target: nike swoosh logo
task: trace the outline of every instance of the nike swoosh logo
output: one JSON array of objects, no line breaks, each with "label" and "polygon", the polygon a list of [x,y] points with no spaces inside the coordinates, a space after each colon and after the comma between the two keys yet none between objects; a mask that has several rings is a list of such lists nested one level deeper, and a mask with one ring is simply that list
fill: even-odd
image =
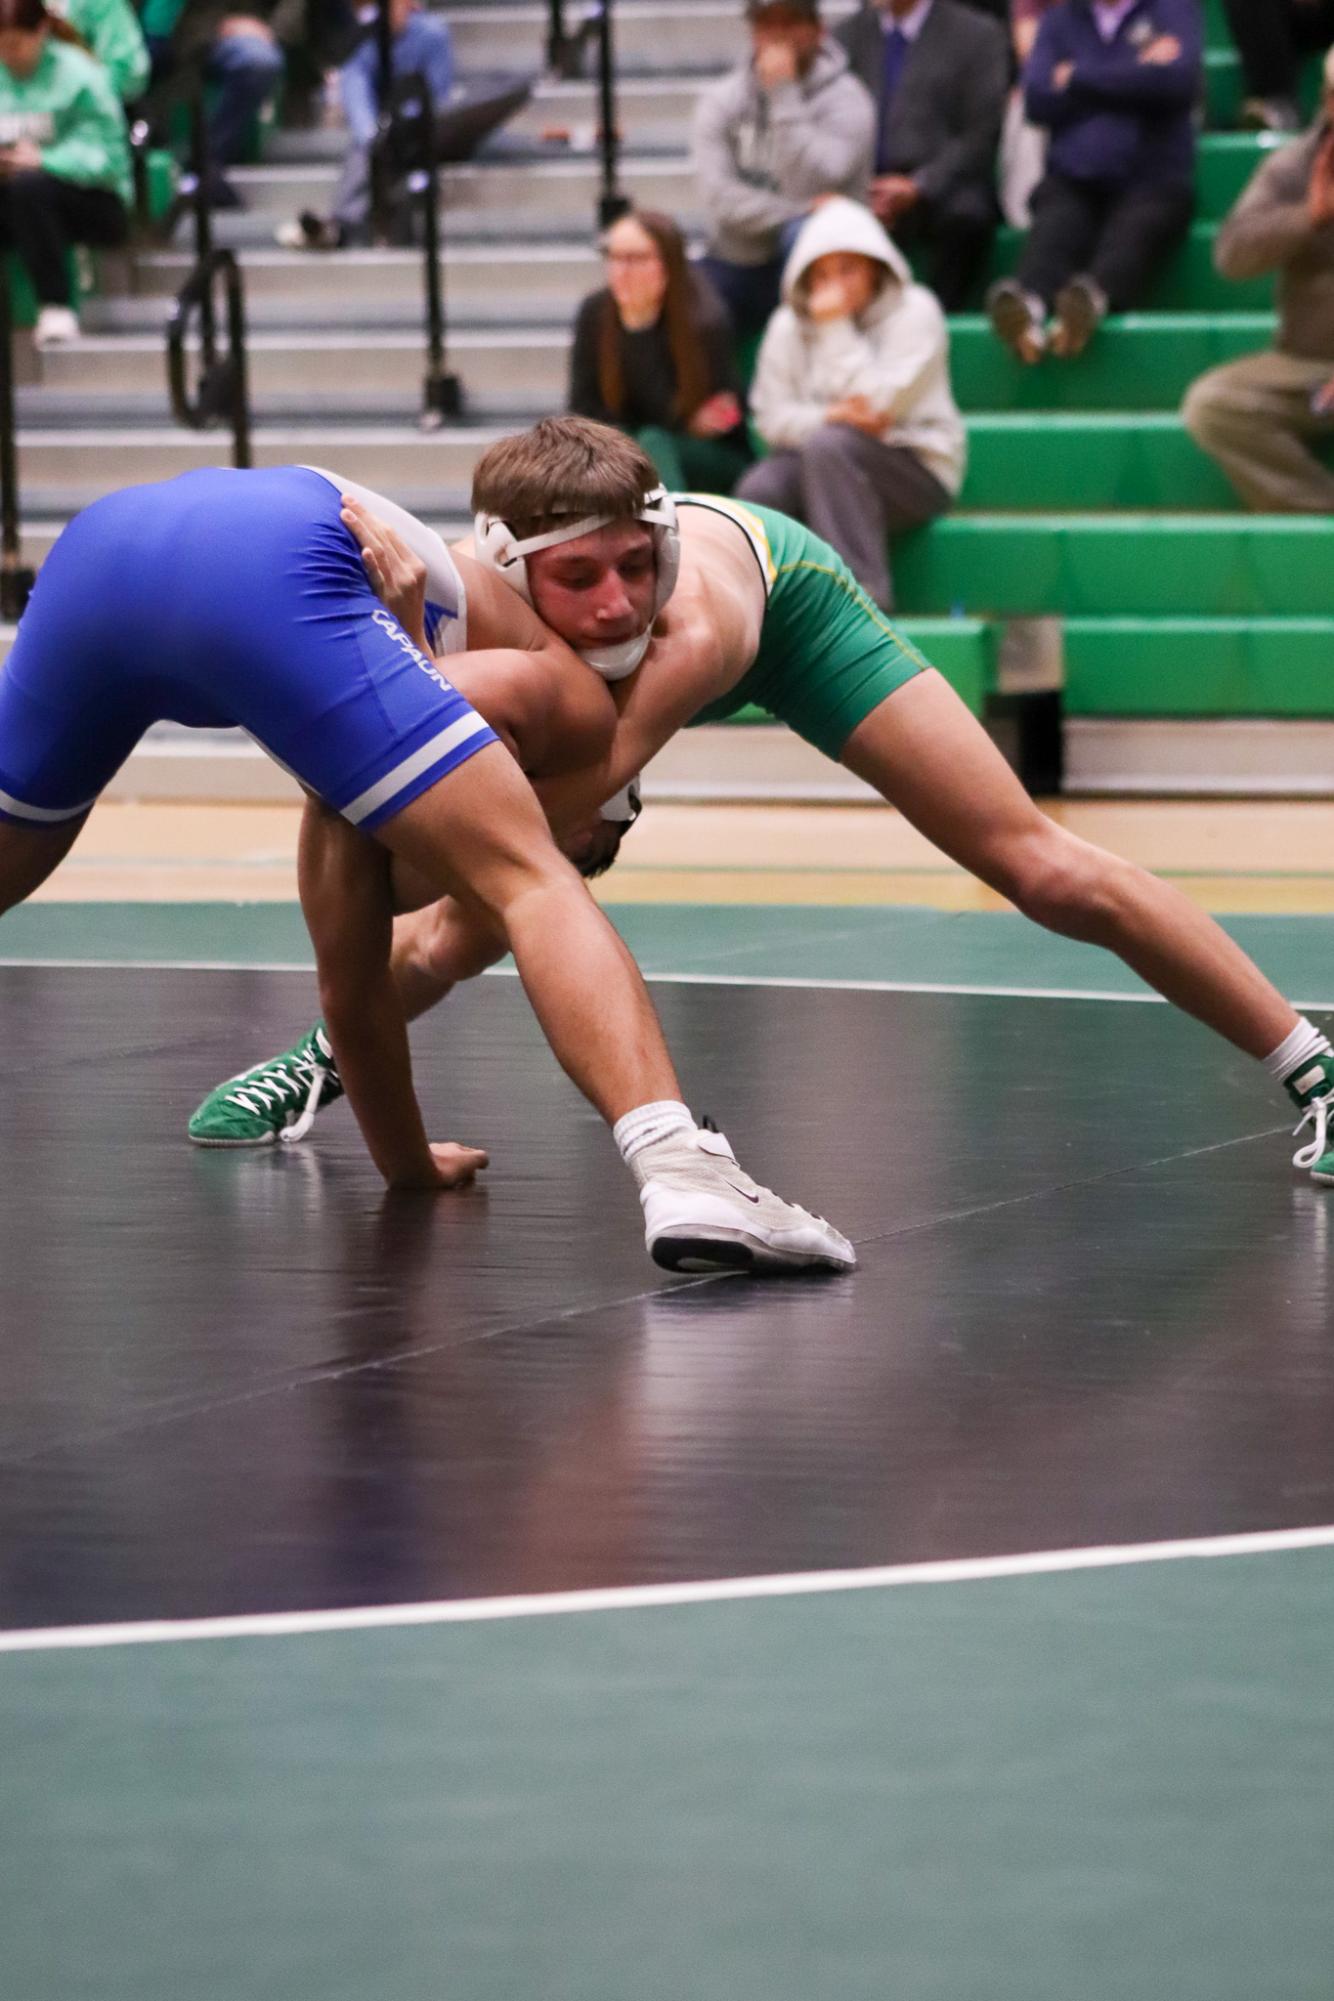
[{"label": "nike swoosh logo", "polygon": [[[757,1206],[761,1203],[759,1195],[752,1195],[741,1189],[731,1182],[725,1182],[728,1187],[748,1201]],[[726,1181],[726,1177],[722,1178]]]}]

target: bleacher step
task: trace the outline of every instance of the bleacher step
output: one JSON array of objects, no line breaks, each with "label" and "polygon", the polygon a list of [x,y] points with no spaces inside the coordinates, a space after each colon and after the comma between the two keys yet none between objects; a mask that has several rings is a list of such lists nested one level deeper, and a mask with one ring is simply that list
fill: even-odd
[{"label": "bleacher step", "polygon": [[1076,718],[1067,720],[1065,728],[1065,792],[1110,795],[1152,795],[1168,797],[1327,797],[1334,792],[1334,722],[1228,719],[1183,721]]},{"label": "bleacher step", "polygon": [[[744,17],[728,0],[634,0],[616,0],[615,45],[618,72],[627,76],[706,75],[736,64],[746,48]],[[461,75],[481,72],[531,73],[542,68],[550,17],[546,5],[503,5],[451,6],[447,14]],[[825,0],[821,16],[830,24],[854,10],[850,0]],[[577,28],[582,10],[568,9],[568,30]],[[595,73],[591,44],[587,56],[588,75]]]},{"label": "bleacher step", "polygon": [[[443,227],[449,239],[502,236],[512,219],[521,214],[527,231],[547,228],[594,236],[602,178],[594,158],[558,158],[450,167],[441,173]],[[218,212],[213,230],[218,243],[259,244],[271,239],[273,224],[306,209],[329,213],[339,173],[335,165],[308,163],[240,168],[232,176],[247,205],[243,210]],[[670,212],[686,227],[694,227],[701,211],[694,176],[685,157],[669,160],[622,156],[619,186],[637,205]],[[189,218],[180,223],[182,241],[189,241]]]},{"label": "bleacher step", "polygon": [[1064,626],[1065,674],[1064,708],[1068,716],[1256,717],[1334,717],[1334,606],[1326,618],[1071,619]]},{"label": "bleacher step", "polygon": [[1034,368],[1020,363],[996,337],[984,315],[959,315],[951,320],[950,368],[955,394],[963,409],[979,411],[1028,411],[1045,419],[1053,412],[1138,411],[1175,410],[1192,382],[1206,371],[1272,345],[1276,325],[1270,312],[1145,313],[1115,316],[1106,323],[1084,355],[1069,363],[1050,358]]},{"label": "bleacher step", "polygon": [[[292,316],[300,312],[316,323],[344,327],[381,322],[389,315],[402,315],[406,325],[423,325],[423,257],[413,251],[361,250],[329,254],[285,251],[272,247],[247,253],[243,264],[248,315],[260,326],[265,306],[272,303]],[[602,264],[595,247],[554,244],[512,234],[505,243],[481,247],[449,243],[444,260],[444,287],[448,311],[465,323],[481,321],[510,328],[568,323],[579,300],[601,283]],[[186,248],[151,252],[136,260],[136,297],[92,301],[86,315],[90,328],[136,325],[149,297],[158,300],[160,313],[189,277],[195,260]]]},{"label": "bleacher step", "polygon": [[[414,332],[382,332],[372,342],[359,334],[302,332],[285,335],[258,331],[247,344],[249,379],[255,399],[330,396],[366,404],[419,394],[425,365],[424,339],[419,328]],[[160,335],[90,337],[40,357],[41,384],[19,394],[24,421],[38,421],[40,412],[53,398],[84,399],[93,422],[101,405],[119,406],[126,397],[165,396],[165,339]],[[563,401],[568,373],[568,337],[550,332],[455,332],[449,338],[449,359],[471,395],[517,409],[527,402],[550,410]]]},{"label": "bleacher step", "polygon": [[948,517],[897,544],[894,570],[900,599],[917,613],[1027,616],[1328,617],[1334,604],[1334,521],[1319,518],[1222,515],[976,515]]}]

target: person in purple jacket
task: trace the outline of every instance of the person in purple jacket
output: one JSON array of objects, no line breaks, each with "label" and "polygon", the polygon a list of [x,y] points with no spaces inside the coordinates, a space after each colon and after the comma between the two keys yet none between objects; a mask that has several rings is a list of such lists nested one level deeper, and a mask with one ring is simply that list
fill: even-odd
[{"label": "person in purple jacket", "polygon": [[987,305],[996,333],[1027,362],[1037,362],[1047,351],[1068,357],[1083,352],[1106,313],[1135,307],[1185,236],[1194,210],[1195,106],[1202,85],[1203,33],[1199,0],[1065,0],[1044,17],[1023,79],[1028,116],[1051,133],[1047,171],[1034,196],[1034,222],[1015,275],[993,286]]}]

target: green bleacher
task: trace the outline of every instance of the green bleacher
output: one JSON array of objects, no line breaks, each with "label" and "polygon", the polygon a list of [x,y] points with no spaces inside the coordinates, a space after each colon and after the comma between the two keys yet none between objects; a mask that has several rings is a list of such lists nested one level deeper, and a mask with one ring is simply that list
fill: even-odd
[{"label": "green bleacher", "polygon": [[[951,376],[970,431],[970,466],[957,512],[897,544],[894,577],[906,624],[923,621],[919,643],[940,650],[926,620],[955,618],[974,662],[993,674],[1005,620],[1042,617],[1063,621],[1066,715],[1076,717],[1334,717],[1334,520],[1247,515],[1222,475],[1186,434],[1178,415],[1184,391],[1205,370],[1270,345],[1274,332],[1272,283],[1232,284],[1213,269],[1217,228],[1274,141],[1226,130],[1206,132],[1201,143],[1197,223],[1147,310],[1113,319],[1079,361],[1026,368],[1000,346],[982,316],[965,314],[952,323]],[[1216,0],[1209,0],[1208,110],[1211,125],[1234,123],[1242,98],[1239,71]],[[1006,230],[996,248],[995,271],[1013,270],[1020,237]],[[1308,107],[1316,101],[1318,72],[1313,64],[1305,82]]]}]

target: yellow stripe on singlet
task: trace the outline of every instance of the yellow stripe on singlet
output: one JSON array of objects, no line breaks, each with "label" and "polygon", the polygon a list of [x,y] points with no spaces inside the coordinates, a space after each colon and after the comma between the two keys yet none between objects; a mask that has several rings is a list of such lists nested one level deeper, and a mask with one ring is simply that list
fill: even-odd
[{"label": "yellow stripe on singlet", "polygon": [[740,528],[750,542],[760,566],[765,585],[766,597],[770,594],[777,579],[778,572],[764,525],[758,517],[743,505],[731,499],[720,496],[679,493],[671,496],[678,507],[693,506],[723,514]]}]

